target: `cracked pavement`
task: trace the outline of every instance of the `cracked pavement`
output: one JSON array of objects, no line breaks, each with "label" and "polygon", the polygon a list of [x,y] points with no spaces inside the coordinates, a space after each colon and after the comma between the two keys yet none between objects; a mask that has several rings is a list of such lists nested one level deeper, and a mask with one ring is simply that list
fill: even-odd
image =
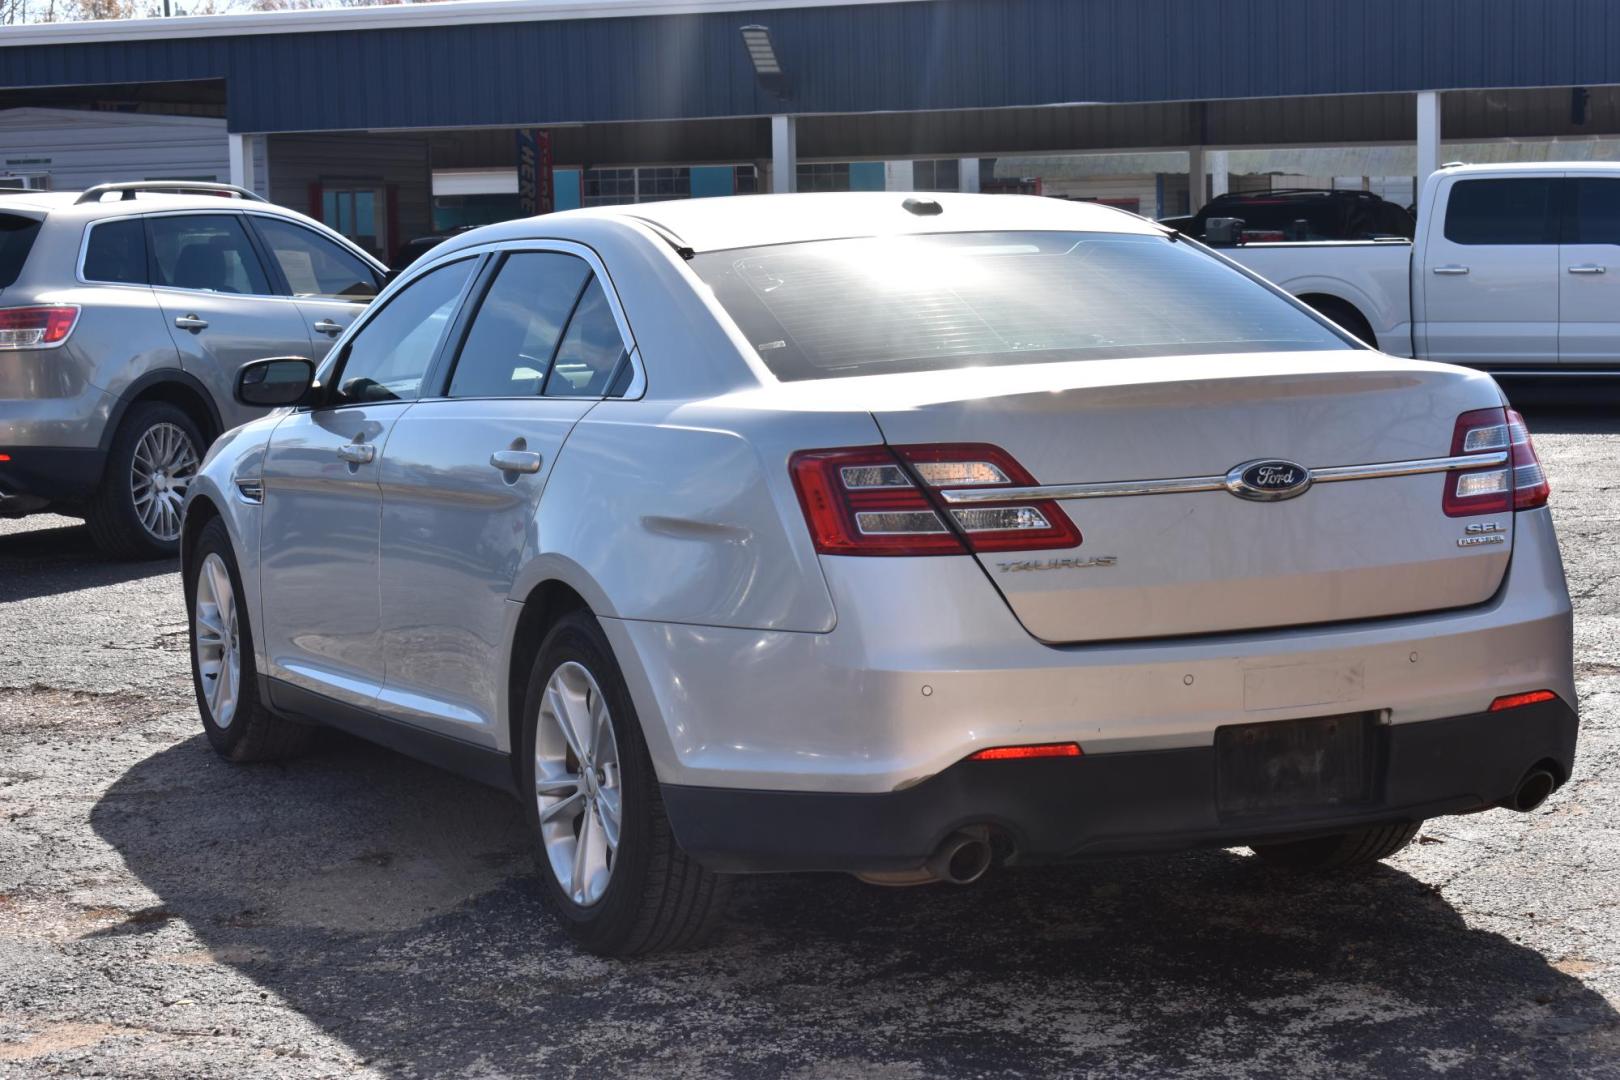
[{"label": "cracked pavement", "polygon": [[1239,850],[994,873],[976,888],[877,889],[840,876],[766,877],[741,883],[727,929],[702,952],[626,962],[603,961],[574,951],[543,903],[514,802],[471,783],[333,733],[313,755],[279,766],[231,767],[208,750],[191,699],[180,583],[169,565],[100,563],[82,527],[62,517],[0,522],[0,1077],[650,1076],[870,1077],[1107,1075],[1113,1077],[1620,1076],[1620,422],[1611,408],[1531,411],[1530,423],[1554,486],[1553,504],[1573,596],[1583,732],[1575,778],[1533,815],[1494,812],[1429,822],[1419,843],[1367,874],[1313,879],[1268,870]]}]

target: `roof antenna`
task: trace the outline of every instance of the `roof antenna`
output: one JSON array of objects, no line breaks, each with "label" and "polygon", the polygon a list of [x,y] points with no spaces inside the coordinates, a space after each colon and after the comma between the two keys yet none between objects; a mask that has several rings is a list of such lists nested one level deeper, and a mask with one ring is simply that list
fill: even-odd
[{"label": "roof antenna", "polygon": [[903,201],[902,205],[905,210],[915,215],[922,216],[934,216],[943,213],[943,206],[936,200],[927,200],[914,197],[908,197]]}]

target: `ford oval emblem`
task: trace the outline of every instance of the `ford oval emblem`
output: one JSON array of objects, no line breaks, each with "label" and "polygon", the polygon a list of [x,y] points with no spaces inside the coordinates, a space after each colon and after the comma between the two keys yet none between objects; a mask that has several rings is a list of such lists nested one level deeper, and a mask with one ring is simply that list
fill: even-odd
[{"label": "ford oval emblem", "polygon": [[1312,475],[1309,469],[1294,462],[1278,459],[1264,459],[1239,464],[1227,473],[1225,483],[1228,490],[1239,497],[1257,501],[1277,501],[1295,497],[1305,492],[1312,484]]}]

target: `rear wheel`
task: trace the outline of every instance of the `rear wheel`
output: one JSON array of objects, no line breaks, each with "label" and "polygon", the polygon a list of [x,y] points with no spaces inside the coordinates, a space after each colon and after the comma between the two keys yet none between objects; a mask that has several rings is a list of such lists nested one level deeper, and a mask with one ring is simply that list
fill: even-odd
[{"label": "rear wheel", "polygon": [[179,408],[166,402],[146,401],[131,406],[113,438],[102,484],[86,506],[86,517],[93,541],[108,556],[125,559],[173,558],[178,554],[182,507],[186,491],[199,467],[206,444],[196,424]]},{"label": "rear wheel", "polygon": [[696,944],[714,930],[724,909],[730,881],[690,860],[676,843],[663,808],[656,776],[625,683],[599,624],[586,612],[565,615],[545,638],[530,672],[524,706],[523,796],[548,894],[573,937],[587,950],[602,955],[628,955],[676,949]]},{"label": "rear wheel", "polygon": [[1362,341],[1377,349],[1378,345],[1375,334],[1365,317],[1351,304],[1333,297],[1321,296],[1310,296],[1304,298],[1305,303]]},{"label": "rear wheel", "polygon": [[1254,845],[1251,850],[1267,863],[1298,870],[1331,870],[1368,864],[1392,856],[1408,845],[1417,834],[1423,824],[1419,821],[1369,827],[1346,833],[1285,843]]},{"label": "rear wheel", "polygon": [[222,756],[236,762],[279,760],[305,751],[312,740],[315,728],[273,715],[260,698],[251,635],[240,578],[224,522],[216,517],[203,528],[183,577],[191,632],[191,653],[194,688],[205,732],[212,746]]}]

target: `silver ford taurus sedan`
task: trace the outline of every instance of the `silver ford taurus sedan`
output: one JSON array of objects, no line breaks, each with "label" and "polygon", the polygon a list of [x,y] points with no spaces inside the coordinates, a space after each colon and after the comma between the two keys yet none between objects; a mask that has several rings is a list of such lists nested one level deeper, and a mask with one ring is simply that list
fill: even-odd
[{"label": "silver ford taurus sedan", "polygon": [[188,491],[182,553],[197,697],[209,740],[234,762],[296,753],[319,724],[342,728],[519,794],[559,914],[587,949],[621,955],[691,944],[715,923],[733,873],[843,870],[877,883],[971,882],[992,866],[1207,845],[1244,845],[1278,865],[1332,869],[1392,855],[1433,815],[1534,807],[1569,777],[1577,741],[1570,610],[1542,472],[1522,421],[1483,373],[1380,355],[1244,270],[1164,227],[1103,207],[1013,196],[872,194],[743,197],[571,212],[483,228],[448,240],[389,287],[316,368],[298,357],[248,365],[235,389],[243,405],[284,407],[219,439]]}]

